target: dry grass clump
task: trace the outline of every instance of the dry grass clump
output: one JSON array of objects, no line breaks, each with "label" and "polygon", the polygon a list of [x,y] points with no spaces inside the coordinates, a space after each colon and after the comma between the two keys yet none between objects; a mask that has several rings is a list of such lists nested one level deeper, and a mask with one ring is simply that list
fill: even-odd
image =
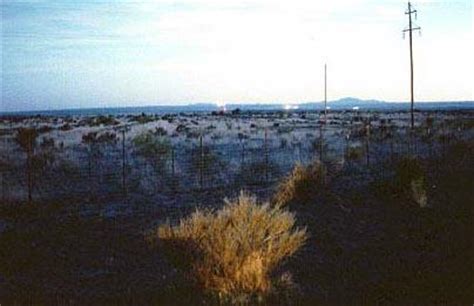
[{"label": "dry grass clump", "polygon": [[305,166],[298,164],[294,167],[292,172],[286,177],[282,181],[279,185],[276,193],[273,199],[273,201],[277,207],[283,206],[294,200],[307,200],[316,188],[320,188],[325,183],[326,171],[325,167],[317,161],[308,166]]},{"label": "dry grass clump", "polygon": [[226,205],[220,210],[216,212],[209,212],[197,211],[188,218],[182,220],[178,226],[173,227],[168,224],[160,226],[155,233],[161,241],[172,247],[174,256],[187,257],[191,274],[205,289],[217,294],[221,298],[233,301],[242,297],[257,296],[263,296],[272,290],[272,272],[281,263],[283,259],[295,253],[303,244],[306,238],[306,230],[295,228],[295,219],[293,214],[280,208],[271,206],[267,203],[259,205],[254,197],[241,193],[239,197],[232,201],[226,201]]}]

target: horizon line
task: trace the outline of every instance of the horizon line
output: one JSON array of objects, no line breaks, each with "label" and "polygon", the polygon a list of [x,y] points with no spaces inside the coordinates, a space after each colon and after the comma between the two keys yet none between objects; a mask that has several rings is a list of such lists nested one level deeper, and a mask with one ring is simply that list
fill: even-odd
[{"label": "horizon line", "polygon": [[[0,111],[0,114],[31,113],[32,112],[53,112],[83,110],[117,109],[124,108],[139,108],[162,107],[184,107],[204,105],[214,105],[218,107],[237,105],[262,105],[266,106],[279,105],[293,105],[318,104],[324,104],[324,100],[320,101],[289,102],[231,102],[227,103],[217,102],[197,102],[170,104],[156,104],[134,105],[130,105],[116,106],[112,105],[108,106],[88,107],[78,107],[60,108],[42,109],[20,110]],[[328,100],[327,103],[332,103],[350,99],[356,100],[359,102],[371,102],[391,104],[399,104],[410,103],[410,101],[389,101],[374,99],[363,99],[352,97],[346,97],[333,100]],[[474,103],[474,100],[432,100],[430,101],[421,101],[415,102],[415,104],[434,103]]]}]

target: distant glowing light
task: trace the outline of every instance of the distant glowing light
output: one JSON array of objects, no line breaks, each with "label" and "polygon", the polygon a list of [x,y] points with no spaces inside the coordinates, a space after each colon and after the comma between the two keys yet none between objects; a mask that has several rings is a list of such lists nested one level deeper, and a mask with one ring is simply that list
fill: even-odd
[{"label": "distant glowing light", "polygon": [[226,112],[226,104],[224,102],[220,101],[219,101],[215,103],[217,104],[216,105],[219,109],[220,110]]},{"label": "distant glowing light", "polygon": [[295,105],[288,104],[283,106],[284,110],[295,110],[299,108],[299,106]]},{"label": "distant glowing light", "polygon": [[354,106],[353,108],[352,106],[352,110],[359,110],[359,107],[358,106]]}]

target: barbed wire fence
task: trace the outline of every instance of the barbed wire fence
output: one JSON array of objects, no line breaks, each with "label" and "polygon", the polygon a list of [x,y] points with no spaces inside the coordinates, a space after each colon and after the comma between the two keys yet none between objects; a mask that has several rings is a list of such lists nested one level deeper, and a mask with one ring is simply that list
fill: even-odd
[{"label": "barbed wire fence", "polygon": [[[439,153],[455,140],[463,137],[462,131],[447,128],[443,122],[436,132],[429,126],[423,127],[417,131],[388,125],[372,126],[370,122],[344,127],[336,125],[316,125],[304,129],[304,136],[299,138],[291,137],[294,130],[280,134],[273,130],[261,129],[249,137],[239,137],[222,143],[208,135],[198,135],[190,138],[176,140],[167,135],[156,136],[166,144],[158,153],[148,154],[138,151],[136,142],[128,137],[126,128],[116,130],[116,137],[111,141],[91,144],[83,143],[61,150],[53,146],[51,150],[37,149],[38,160],[33,171],[32,197],[35,201],[62,200],[124,199],[138,197],[172,196],[183,193],[194,194],[209,192],[218,189],[235,190],[264,190],[273,186],[292,170],[297,163],[306,165],[317,160],[366,179],[369,171],[381,177],[387,175],[385,165],[403,156],[420,157],[431,157]],[[24,165],[21,161],[22,152],[17,148],[16,163],[4,164],[0,169],[1,202],[25,201],[28,194],[28,184]],[[105,128],[99,132],[109,132],[110,128]]]}]

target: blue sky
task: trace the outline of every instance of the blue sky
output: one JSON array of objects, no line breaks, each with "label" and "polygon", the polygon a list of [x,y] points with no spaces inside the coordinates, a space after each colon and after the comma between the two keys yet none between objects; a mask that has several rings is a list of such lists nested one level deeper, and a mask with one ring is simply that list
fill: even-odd
[{"label": "blue sky", "polygon": [[[328,63],[329,100],[349,96],[397,101],[409,100],[409,73],[408,40],[403,40],[401,31],[407,24],[405,0],[356,0],[330,1],[296,0],[292,1],[270,0],[110,1],[45,1],[15,1],[3,0],[1,4],[2,20],[2,62],[0,111],[89,107],[195,103],[270,102],[292,103],[323,100],[323,64]],[[471,0],[447,1],[421,0],[412,2],[419,12],[417,22],[422,28],[422,35],[414,35],[416,99],[427,101],[452,100],[472,100],[473,37]]]}]

